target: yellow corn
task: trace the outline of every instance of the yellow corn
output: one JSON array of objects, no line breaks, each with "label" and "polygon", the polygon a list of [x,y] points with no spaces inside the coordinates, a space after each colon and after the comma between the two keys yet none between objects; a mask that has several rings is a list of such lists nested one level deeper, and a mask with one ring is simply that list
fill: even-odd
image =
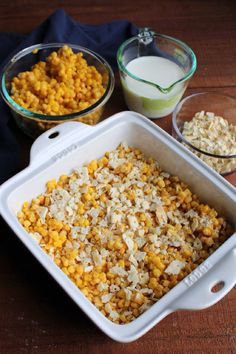
[{"label": "yellow corn", "polygon": [[[95,103],[105,92],[102,75],[98,72],[94,66],[90,66],[84,58],[82,53],[73,53],[72,49],[67,46],[64,46],[56,52],[55,51],[50,54],[45,62],[39,62],[34,65],[31,70],[20,73],[12,79],[11,86],[12,99],[25,108],[31,111],[47,115],[63,115],[81,111]],[[63,184],[67,179],[63,177],[59,184]]]}]

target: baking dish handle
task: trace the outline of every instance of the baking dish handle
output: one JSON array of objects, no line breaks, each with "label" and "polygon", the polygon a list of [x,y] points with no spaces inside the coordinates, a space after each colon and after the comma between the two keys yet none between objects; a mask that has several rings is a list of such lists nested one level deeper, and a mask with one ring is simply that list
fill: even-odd
[{"label": "baking dish handle", "polygon": [[[76,148],[76,142],[81,135],[83,135],[92,129],[96,128],[83,123],[77,122],[67,122],[58,125],[48,130],[42,134],[36,139],[31,148],[30,155],[30,165],[40,164],[46,160],[50,159],[53,156],[58,153],[64,154],[65,155],[71,151]],[[62,150],[63,143],[67,138],[70,139],[69,144],[65,144],[67,149]]]},{"label": "baking dish handle", "polygon": [[[172,308],[173,311],[181,309],[186,309],[190,310],[203,309],[213,305],[223,298],[234,286],[236,283],[236,248],[234,248],[222,258],[220,262],[210,269],[204,274],[200,271],[196,270],[192,272],[189,276],[184,279],[185,284],[190,288],[186,292],[173,303]],[[207,262],[208,266],[209,267],[210,262]]]}]

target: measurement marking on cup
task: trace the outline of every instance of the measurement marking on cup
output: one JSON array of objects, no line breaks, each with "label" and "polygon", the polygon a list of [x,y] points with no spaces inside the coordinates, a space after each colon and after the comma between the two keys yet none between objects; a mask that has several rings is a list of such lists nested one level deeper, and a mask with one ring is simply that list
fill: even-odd
[{"label": "measurement marking on cup", "polygon": [[52,160],[55,162],[63,158],[74,151],[75,150],[79,147],[79,144],[77,143],[73,144],[72,144],[68,147],[64,149],[63,150],[52,157]]},{"label": "measurement marking on cup", "polygon": [[184,279],[185,284],[190,287],[191,286],[200,279],[203,275],[207,273],[208,271],[212,266],[210,262],[209,261],[205,261],[196,269],[189,275]]}]

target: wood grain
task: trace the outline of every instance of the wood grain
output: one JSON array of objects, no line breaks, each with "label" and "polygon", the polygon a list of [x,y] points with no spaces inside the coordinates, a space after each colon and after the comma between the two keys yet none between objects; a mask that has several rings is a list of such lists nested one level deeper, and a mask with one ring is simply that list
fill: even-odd
[{"label": "wood grain", "polygon": [[[180,311],[167,317],[140,339],[130,344],[120,344],[109,339],[97,328],[69,298],[32,256],[3,221],[1,221],[0,245],[0,354],[46,353],[115,354],[151,354],[230,353],[236,353],[236,291],[235,287],[222,301],[210,308],[200,311]],[[57,8],[62,7],[76,20],[85,23],[97,24],[117,19],[128,19],[140,27],[148,26],[159,32],[179,38],[188,43],[196,53],[198,60],[198,67],[186,94],[208,90],[223,92],[236,96],[236,1],[203,1],[175,0],[157,1],[151,0],[147,3],[140,0],[120,1],[103,1],[69,0],[65,2],[57,0],[45,1],[14,0],[10,1],[0,0],[0,31],[28,33]],[[111,99],[107,105],[104,118],[112,114],[126,109],[122,94],[118,76],[116,74],[116,86]],[[12,122],[11,127],[21,147],[21,162],[19,170],[28,165],[30,148],[32,140],[23,135]],[[165,130],[171,133],[171,116],[155,121]],[[236,173],[227,179],[236,186]]]}]

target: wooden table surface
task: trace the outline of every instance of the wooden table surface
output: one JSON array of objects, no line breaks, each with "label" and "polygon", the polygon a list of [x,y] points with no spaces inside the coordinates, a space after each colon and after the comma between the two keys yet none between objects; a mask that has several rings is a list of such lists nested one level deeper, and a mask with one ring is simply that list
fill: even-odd
[{"label": "wooden table surface", "polygon": [[[2,220],[0,227],[0,354],[43,353],[73,353],[98,354],[133,353],[137,354],[176,353],[236,353],[236,287],[225,298],[211,308],[199,311],[181,311],[171,314],[140,339],[132,343],[126,344],[116,343],[104,335],[69,298],[19,241]],[[146,3],[140,0],[132,1],[100,1],[72,0],[65,2],[55,0],[47,1],[11,0],[13,1],[0,0],[0,32],[9,32],[28,33],[57,8],[62,7],[76,20],[85,23],[97,24],[117,19],[128,19],[140,27],[148,26],[159,32],[179,38],[188,43],[196,53],[198,61],[197,71],[191,81],[186,94],[207,90],[211,90],[236,95],[236,1],[207,1],[173,0],[157,1],[151,0]],[[123,98],[118,77],[117,77],[115,90],[105,112],[105,117],[126,109]],[[13,131],[21,147],[21,169],[28,164],[31,140],[25,136],[12,124]],[[171,126],[170,116],[156,121],[160,126],[170,132]],[[227,179],[236,186],[236,173]]]}]

